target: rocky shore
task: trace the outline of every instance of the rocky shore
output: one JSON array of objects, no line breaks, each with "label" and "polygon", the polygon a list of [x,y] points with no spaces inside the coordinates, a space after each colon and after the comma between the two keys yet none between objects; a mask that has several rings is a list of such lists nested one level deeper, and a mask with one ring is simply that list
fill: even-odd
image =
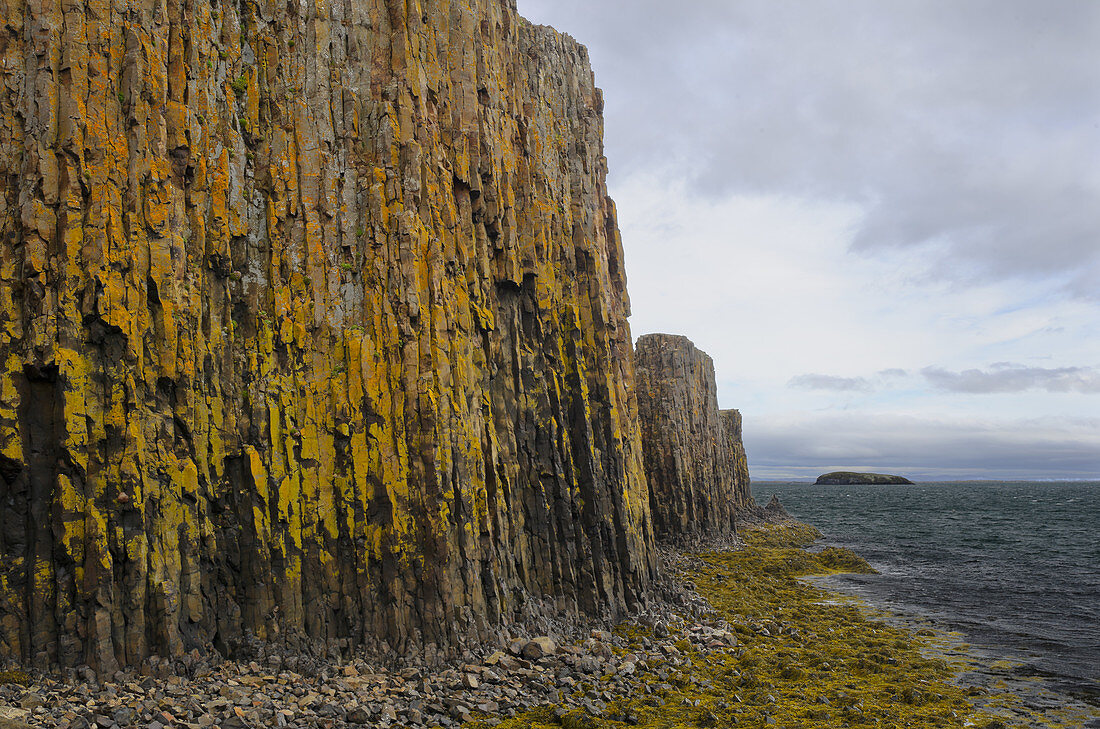
[{"label": "rocky shore", "polygon": [[[671,576],[645,611],[619,626],[581,624],[565,619],[540,623],[545,634],[513,635],[501,645],[470,652],[443,667],[416,659],[388,668],[364,658],[338,663],[258,651],[253,661],[212,661],[195,655],[190,662],[147,660],[138,670],[102,677],[85,670],[74,681],[5,672],[0,690],[0,728],[53,727],[60,729],[197,729],[392,727],[577,727],[852,726],[923,727],[1086,726],[1087,717],[1052,710],[1040,716],[1017,707],[1006,713],[994,687],[961,687],[954,679],[959,666],[928,653],[933,643],[867,615],[855,604],[807,583],[802,576],[871,570],[860,557],[845,549],[804,550],[821,535],[810,527],[789,523],[745,528],[742,548],[695,553],[665,551],[662,555]],[[777,503],[757,512],[758,520],[782,515]]]},{"label": "rocky shore", "polygon": [[[274,653],[249,661],[225,661],[194,655],[188,661],[147,660],[139,669],[101,678],[88,668],[65,680],[10,671],[0,675],[7,682],[0,689],[0,729],[36,726],[64,729],[168,729],[244,729],[250,727],[451,727],[475,720],[486,727],[549,705],[558,718],[574,713],[630,723],[636,719],[610,709],[614,701],[639,692],[649,695],[673,688],[666,682],[691,673],[695,653],[717,654],[737,651],[737,631],[715,615],[706,602],[690,585],[668,581],[662,596],[631,621],[616,628],[583,626],[564,619],[550,625],[552,634],[510,638],[500,647],[466,655],[443,669],[412,659],[402,667],[389,669],[362,659],[339,664]],[[639,641],[631,638],[643,633],[649,636]],[[681,559],[667,551],[666,560]]]}]

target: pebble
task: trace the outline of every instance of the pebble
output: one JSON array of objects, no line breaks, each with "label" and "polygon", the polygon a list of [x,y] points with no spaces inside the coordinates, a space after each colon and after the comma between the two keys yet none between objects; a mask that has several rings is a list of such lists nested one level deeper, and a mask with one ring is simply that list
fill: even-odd
[{"label": "pebble", "polygon": [[31,687],[0,685],[0,716],[19,729],[32,725],[57,729],[237,729],[284,727],[291,729],[338,729],[342,727],[455,727],[471,718],[515,716],[533,707],[553,705],[559,717],[577,709],[601,717],[616,697],[671,689],[669,667],[686,664],[675,644],[685,640],[701,651],[730,651],[738,644],[733,627],[718,619],[699,595],[680,586],[669,585],[672,598],[653,602],[631,621],[652,630],[654,636],[632,646],[626,638],[601,627],[580,624],[574,616],[538,623],[546,632],[506,637],[498,645],[487,645],[450,663],[421,661],[410,655],[402,667],[387,670],[364,656],[329,664],[303,655],[281,655],[236,662],[192,655],[186,664],[153,658],[132,670],[102,677],[86,669],[70,672],[68,681],[43,676]]}]

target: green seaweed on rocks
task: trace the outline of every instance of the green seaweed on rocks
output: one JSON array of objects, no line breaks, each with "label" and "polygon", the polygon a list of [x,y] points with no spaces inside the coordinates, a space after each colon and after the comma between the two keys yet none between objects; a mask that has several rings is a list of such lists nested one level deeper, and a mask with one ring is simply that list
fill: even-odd
[{"label": "green seaweed on rocks", "polygon": [[792,522],[784,524],[764,526],[747,530],[741,529],[741,537],[746,546],[758,549],[769,547],[780,548],[801,548],[810,546],[823,537],[822,533],[817,529],[809,525],[796,522]]},{"label": "green seaweed on rocks", "polygon": [[0,685],[11,684],[26,686],[31,685],[31,677],[27,672],[18,669],[8,670],[0,671]]},{"label": "green seaweed on rocks", "polygon": [[[568,706],[544,707],[510,719],[486,717],[473,726],[497,726],[503,729],[565,727],[591,729],[630,726],[670,729],[735,726],[810,729],[821,727],[878,727],[889,729],[924,727],[997,727],[1001,721],[973,703],[980,690],[952,684],[955,668],[944,660],[924,655],[925,643],[919,636],[871,618],[852,600],[830,593],[800,578],[811,575],[874,571],[863,559],[848,550],[829,548],[815,554],[805,551],[821,534],[805,525],[784,525],[754,529],[743,534],[743,549],[708,552],[684,558],[680,579],[691,582],[713,608],[717,618],[728,622],[739,638],[735,648],[706,650],[673,634],[667,639],[676,649],[667,662],[649,661],[640,670],[641,689],[613,698],[598,716]],[[634,624],[620,627],[618,634],[628,639],[626,651],[636,651],[658,639],[651,630]]]}]

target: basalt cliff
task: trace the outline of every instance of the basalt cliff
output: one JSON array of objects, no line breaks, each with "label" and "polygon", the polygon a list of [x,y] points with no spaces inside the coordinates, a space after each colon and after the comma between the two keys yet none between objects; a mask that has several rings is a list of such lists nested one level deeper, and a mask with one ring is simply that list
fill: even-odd
[{"label": "basalt cliff", "polygon": [[143,659],[263,643],[330,656],[369,646],[394,654],[497,640],[505,625],[541,614],[617,616],[643,603],[658,569],[654,539],[732,534],[736,509],[750,501],[739,413],[717,411],[713,365],[684,338],[646,337],[639,343],[637,384],[621,245],[602,152],[602,103],[583,46],[517,16],[514,0],[416,4],[383,0],[333,5],[137,0],[131,3],[0,0],[0,239],[0,659],[48,669],[89,664],[105,672]]},{"label": "basalt cliff", "polygon": [[104,669],[197,648],[227,650],[244,637],[335,651],[373,643],[394,649],[486,639],[498,625],[543,605],[562,612],[619,613],[640,602],[656,569],[634,381],[622,252],[602,154],[602,103],[583,46],[517,16],[514,0],[466,2],[224,3],[189,0],[1,0],[0,5],[0,553],[0,655],[41,667],[89,663]]},{"label": "basalt cliff", "polygon": [[645,464],[650,490],[650,502],[655,534],[662,540],[734,534],[736,513],[752,506],[746,457],[742,441],[742,417],[737,410],[719,411],[713,360],[685,337],[665,334],[650,334],[639,338],[634,355]]}]

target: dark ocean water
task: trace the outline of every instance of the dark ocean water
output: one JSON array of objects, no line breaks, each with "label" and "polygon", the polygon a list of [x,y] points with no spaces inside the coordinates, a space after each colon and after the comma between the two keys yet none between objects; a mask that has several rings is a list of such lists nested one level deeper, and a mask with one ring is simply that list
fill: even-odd
[{"label": "dark ocean water", "polygon": [[1022,661],[1024,670],[1056,680],[1066,690],[1095,702],[1100,696],[1100,483],[942,483],[907,486],[820,486],[763,482],[753,484],[754,498],[764,505],[775,493],[791,515],[817,527],[826,534],[826,543],[854,549],[883,574],[876,576],[842,576],[837,585],[855,593],[874,606],[933,622],[944,629],[961,631],[967,641],[987,655]]}]

